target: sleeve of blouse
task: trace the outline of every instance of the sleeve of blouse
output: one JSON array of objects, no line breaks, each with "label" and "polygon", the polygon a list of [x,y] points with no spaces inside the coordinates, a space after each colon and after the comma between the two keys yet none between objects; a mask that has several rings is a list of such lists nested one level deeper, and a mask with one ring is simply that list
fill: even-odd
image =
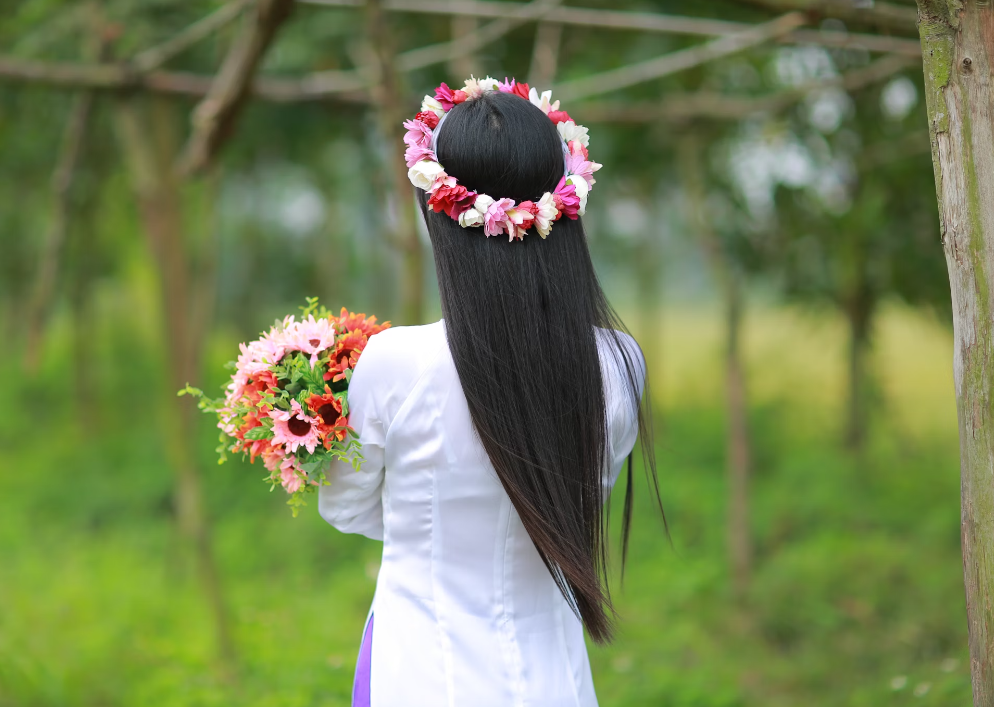
[{"label": "sleeve of blouse", "polygon": [[382,491],[384,475],[384,449],[386,429],[378,407],[377,393],[382,384],[377,358],[377,337],[372,337],[359,359],[350,382],[348,394],[350,422],[361,444],[362,461],[358,472],[350,463],[334,462],[327,476],[330,484],[321,486],[318,491],[318,504],[320,516],[343,533],[358,533],[377,540],[383,540],[383,522]]},{"label": "sleeve of blouse", "polygon": [[632,400],[627,389],[629,385],[628,375],[622,360],[615,360],[614,356],[608,355],[611,371],[608,394],[609,426],[609,454],[610,462],[609,473],[605,479],[605,499],[615,484],[628,456],[632,452],[638,436],[638,404],[643,393],[646,372],[644,359],[640,349],[634,339],[626,335],[622,335],[621,339],[634,366],[637,379],[638,399]]}]

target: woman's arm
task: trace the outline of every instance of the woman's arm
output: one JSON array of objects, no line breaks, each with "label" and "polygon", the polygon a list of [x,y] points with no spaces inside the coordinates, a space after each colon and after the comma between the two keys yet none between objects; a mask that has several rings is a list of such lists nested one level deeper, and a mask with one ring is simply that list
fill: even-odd
[{"label": "woman's arm", "polygon": [[350,424],[361,444],[362,464],[357,472],[349,463],[335,462],[327,476],[330,483],[319,488],[319,513],[329,523],[341,532],[362,534],[373,539],[383,540],[382,490],[384,478],[384,451],[386,432],[376,394],[385,381],[379,380],[375,336],[370,339],[357,364],[350,382],[348,395]]}]

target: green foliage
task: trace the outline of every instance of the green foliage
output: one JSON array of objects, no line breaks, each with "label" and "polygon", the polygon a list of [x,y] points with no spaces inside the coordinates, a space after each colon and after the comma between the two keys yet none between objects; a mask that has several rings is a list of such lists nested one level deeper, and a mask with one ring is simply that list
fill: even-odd
[{"label": "green foliage", "polygon": [[[941,408],[953,414],[942,352],[948,344],[940,329],[904,324],[902,331],[935,349],[889,344],[884,367],[924,366],[930,376],[901,376],[895,405],[902,413],[877,422],[863,459],[840,452],[831,422],[836,410],[785,381],[779,394],[761,396],[750,412],[757,458],[752,493],[757,552],[754,581],[745,605],[731,598],[725,550],[724,425],[711,364],[719,355],[684,324],[672,330],[686,362],[671,362],[671,373],[691,389],[666,385],[659,447],[664,498],[674,538],[670,547],[639,473],[632,541],[624,584],[612,587],[620,621],[617,642],[607,647],[590,646],[592,667],[601,702],[616,707],[792,707],[813,704],[829,707],[969,704],[970,690],[958,539],[958,481],[955,425],[934,425],[935,406],[926,393],[939,378],[946,393]],[[84,408],[59,383],[71,352],[61,346],[35,383],[16,374],[16,361],[2,363],[0,500],[0,675],[0,705],[24,707],[119,705],[348,705],[354,666],[381,545],[333,531],[307,506],[296,521],[284,514],[279,494],[264,494],[255,469],[239,458],[222,467],[204,465],[207,496],[223,584],[231,608],[239,659],[232,675],[215,670],[210,622],[190,565],[178,547],[171,512],[171,475],[155,424],[136,423],[134,391],[146,389],[151,379],[140,338],[122,321],[90,373],[114,381]],[[235,338],[221,337],[212,344],[207,386],[218,384]],[[757,357],[751,376],[758,382],[790,375],[782,355]],[[805,378],[821,381],[827,373],[815,357],[799,352]],[[210,459],[211,425],[202,425],[196,441],[201,461]],[[118,341],[132,341],[138,356],[113,357]],[[756,313],[752,325],[764,331],[766,313]],[[806,323],[808,332],[821,331],[821,320]],[[829,331],[807,346],[817,351]]]}]

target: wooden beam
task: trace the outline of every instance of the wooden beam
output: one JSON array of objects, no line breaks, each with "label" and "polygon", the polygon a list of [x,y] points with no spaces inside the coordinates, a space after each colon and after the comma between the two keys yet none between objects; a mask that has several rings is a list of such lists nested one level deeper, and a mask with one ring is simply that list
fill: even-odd
[{"label": "wooden beam", "polygon": [[249,95],[256,70],[280,27],[290,15],[295,0],[260,0],[235,39],[207,95],[195,109],[192,116],[193,130],[179,160],[179,168],[182,173],[193,174],[201,172],[211,163],[222,145],[232,133],[241,109]]},{"label": "wooden beam", "polygon": [[759,114],[776,114],[801,101],[813,91],[836,86],[847,91],[856,91],[884,80],[904,69],[914,65],[915,61],[897,54],[880,59],[866,66],[831,79],[807,82],[799,86],[764,96],[738,96],[706,91],[668,95],[661,101],[622,104],[613,102],[580,104],[569,109],[582,123],[611,122],[656,122],[662,120],[678,121],[699,118],[718,120],[738,120]]},{"label": "wooden beam", "polygon": [[[523,17],[533,20],[543,19],[554,12],[554,17],[547,17],[564,25],[592,27],[599,29],[625,30],[703,36],[718,36],[743,32],[755,24],[645,12],[635,12],[569,7],[562,7],[540,13],[525,3],[488,0],[387,0],[383,5],[384,11],[499,18]],[[857,48],[873,52],[904,54],[910,56],[920,56],[920,42],[911,39],[833,30],[798,30],[779,39],[783,42]],[[362,0],[296,0],[300,3],[331,7],[362,7]]]},{"label": "wooden beam", "polygon": [[130,63],[137,71],[145,73],[158,68],[236,19],[246,7],[252,4],[255,0],[232,0],[214,12],[192,24],[162,43],[135,54]]},{"label": "wooden beam", "polygon": [[911,34],[916,30],[917,11],[914,7],[885,2],[858,3],[851,0],[740,0],[740,2],[780,13],[791,11],[801,11],[817,16],[838,19],[844,22]]},{"label": "wooden beam", "polygon": [[745,31],[721,37],[706,43],[669,53],[656,58],[556,85],[554,91],[557,99],[572,100],[614,91],[701,65],[723,57],[738,53],[782,36],[790,32],[806,22],[806,16],[801,13],[790,13],[768,23],[752,27]]},{"label": "wooden beam", "polygon": [[[514,29],[529,21],[528,18],[512,17],[498,19],[448,42],[418,48],[397,54],[394,60],[398,71],[411,71],[439,63],[448,62],[461,56],[469,55],[481,48],[496,41]],[[534,0],[527,6],[531,15],[537,15],[559,4],[560,0]]]}]

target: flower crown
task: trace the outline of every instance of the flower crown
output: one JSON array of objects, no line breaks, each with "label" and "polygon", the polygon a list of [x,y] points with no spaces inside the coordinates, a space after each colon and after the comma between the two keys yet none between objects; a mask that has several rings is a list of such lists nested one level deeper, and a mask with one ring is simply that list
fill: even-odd
[{"label": "flower crown", "polygon": [[[487,237],[507,233],[510,241],[516,238],[522,241],[527,229],[534,225],[542,239],[548,235],[554,222],[564,215],[573,220],[584,214],[587,196],[595,181],[592,175],[602,166],[588,160],[588,129],[574,122],[565,111],[559,110],[559,101],[551,103],[551,90],[540,94],[526,83],[518,83],[513,79],[501,82],[489,77],[478,80],[471,76],[462,89],[452,90],[444,82],[435,90],[435,96],[425,96],[419,113],[412,120],[404,121],[408,176],[414,186],[426,190],[430,195],[428,204],[436,212],[444,212],[464,228],[482,225]],[[511,93],[528,100],[539,108],[554,122],[563,141],[564,161],[564,175],[553,192],[546,192],[537,202],[525,201],[518,203],[509,198],[496,198],[467,190],[438,163],[435,151],[439,126],[453,106],[491,91]]]}]

